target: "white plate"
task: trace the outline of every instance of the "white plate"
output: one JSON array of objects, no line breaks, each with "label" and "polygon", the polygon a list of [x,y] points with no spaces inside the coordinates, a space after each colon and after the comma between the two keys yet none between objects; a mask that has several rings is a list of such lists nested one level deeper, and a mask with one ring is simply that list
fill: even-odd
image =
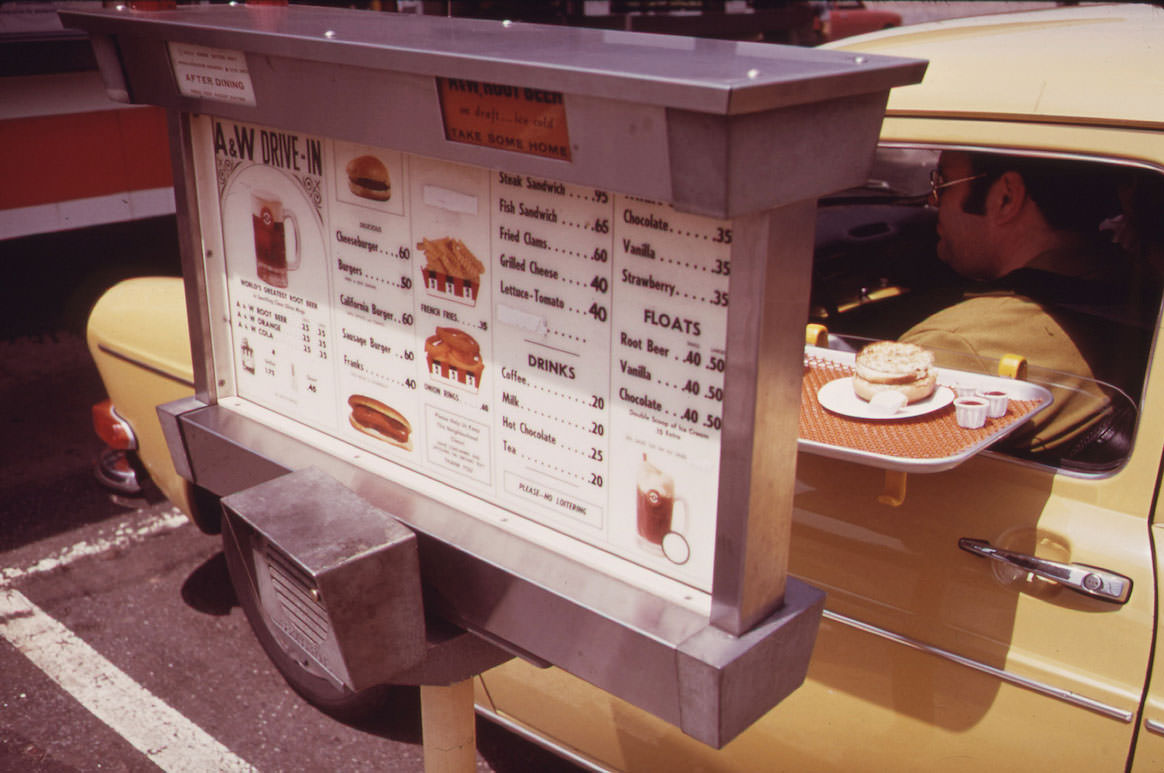
[{"label": "white plate", "polygon": [[857,396],[852,385],[852,377],[843,377],[829,382],[818,390],[818,398],[822,406],[830,411],[850,417],[871,420],[893,420],[917,417],[936,411],[950,404],[954,398],[953,390],[940,385],[931,396],[915,403],[909,404],[893,413],[886,413],[870,406],[868,402]]}]

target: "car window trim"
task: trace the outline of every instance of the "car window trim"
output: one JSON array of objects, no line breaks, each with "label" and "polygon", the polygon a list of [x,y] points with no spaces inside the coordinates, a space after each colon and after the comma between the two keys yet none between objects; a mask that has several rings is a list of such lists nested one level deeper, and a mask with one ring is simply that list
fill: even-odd
[{"label": "car window trim", "polygon": [[[1094,163],[1164,175],[1164,165],[1134,158],[1066,150],[1045,150],[1021,146],[980,142],[946,142],[934,140],[898,140],[878,140],[877,149],[978,152],[1046,159]],[[1073,470],[1042,462],[1022,458],[997,451],[986,450],[983,454],[1012,462],[1034,467],[1071,478],[1100,480],[1113,477],[1126,467],[1135,455],[1138,442],[1134,442],[1131,451],[1118,469],[1102,472],[1093,472]],[[1164,318],[1164,294],[1156,311],[1153,340],[1148,353],[1148,361],[1151,362],[1157,349],[1157,340]],[[1146,372],[1140,395],[1131,401],[1141,416],[1148,376]],[[928,117],[893,115],[887,113],[886,117]]]},{"label": "car window trim", "polygon": [[879,148],[922,150],[977,152],[1037,158],[1096,163],[1152,172],[1164,175],[1164,165],[1154,163],[1138,159],[1073,151],[1040,150],[1029,147],[980,143],[895,140],[887,140],[876,143]]},{"label": "car window trim", "polygon": [[1036,115],[1025,113],[991,113],[968,111],[940,110],[935,111],[889,107],[885,114],[885,119],[922,120],[953,120],[969,122],[987,122],[1075,128],[1104,129],[1109,130],[1160,131],[1162,127],[1159,121],[1141,120],[1127,120],[1116,122],[1099,117],[1092,118],[1080,116]]}]

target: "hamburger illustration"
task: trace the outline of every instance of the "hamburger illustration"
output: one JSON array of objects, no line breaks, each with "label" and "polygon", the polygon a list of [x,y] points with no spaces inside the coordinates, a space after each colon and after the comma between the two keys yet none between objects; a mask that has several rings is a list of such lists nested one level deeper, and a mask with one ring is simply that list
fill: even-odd
[{"label": "hamburger illustration", "polygon": [[378,201],[387,201],[391,196],[391,185],[388,171],[385,165],[377,157],[370,155],[364,155],[352,159],[346,166],[349,188],[351,192],[360,197]]},{"label": "hamburger illustration", "polygon": [[434,335],[426,339],[425,348],[428,369],[432,375],[455,382],[476,391],[480,387],[484,367],[478,342],[467,333],[455,328],[437,327]]},{"label": "hamburger illustration", "polygon": [[413,450],[410,438],[412,426],[405,417],[397,411],[381,402],[365,395],[352,394],[347,401],[352,411],[349,420],[353,427],[363,433],[406,450]]},{"label": "hamburger illustration", "polygon": [[424,252],[426,263],[422,270],[427,291],[435,296],[446,297],[471,305],[475,304],[480,286],[480,278],[485,269],[481,261],[458,239],[447,237],[433,240],[425,239],[416,245]]},{"label": "hamburger illustration", "polygon": [[890,391],[902,393],[910,404],[927,398],[934,393],[936,386],[936,376],[933,353],[914,344],[891,341],[879,341],[867,345],[856,355],[853,382],[854,390],[858,396],[870,402],[877,394]]}]

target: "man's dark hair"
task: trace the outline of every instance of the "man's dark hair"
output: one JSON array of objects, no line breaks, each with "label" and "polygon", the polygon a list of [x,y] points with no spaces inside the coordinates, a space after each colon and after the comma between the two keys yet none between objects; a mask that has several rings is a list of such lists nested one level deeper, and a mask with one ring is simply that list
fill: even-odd
[{"label": "man's dark hair", "polygon": [[1060,159],[1013,156],[997,154],[971,153],[970,158],[973,173],[986,175],[970,183],[971,187],[963,204],[963,212],[984,215],[986,196],[991,187],[1005,172],[1014,171],[1022,177],[1029,197],[1034,201],[1050,227],[1056,230],[1095,234],[1103,220],[1118,212],[1119,207],[1114,176],[1108,167],[1098,163]]},{"label": "man's dark hair", "polygon": [[1129,200],[1126,205],[1128,219],[1138,238],[1143,242],[1159,246],[1164,246],[1164,202],[1164,176],[1154,171],[1138,170],[1130,174],[1125,190]]}]

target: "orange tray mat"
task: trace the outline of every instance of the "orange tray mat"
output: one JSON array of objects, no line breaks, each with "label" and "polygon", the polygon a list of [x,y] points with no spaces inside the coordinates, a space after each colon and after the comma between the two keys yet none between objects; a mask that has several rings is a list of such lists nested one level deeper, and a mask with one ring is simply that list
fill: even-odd
[{"label": "orange tray mat", "polygon": [[904,460],[945,460],[962,455],[971,455],[1003,435],[1025,420],[1043,405],[1043,401],[1010,399],[1006,415],[998,418],[988,418],[984,426],[977,429],[965,429],[957,424],[953,404],[923,416],[883,420],[862,420],[832,413],[823,407],[817,397],[819,389],[832,380],[853,375],[853,367],[847,364],[808,355],[802,386],[801,410],[799,420],[801,440],[820,444],[824,446]]}]

